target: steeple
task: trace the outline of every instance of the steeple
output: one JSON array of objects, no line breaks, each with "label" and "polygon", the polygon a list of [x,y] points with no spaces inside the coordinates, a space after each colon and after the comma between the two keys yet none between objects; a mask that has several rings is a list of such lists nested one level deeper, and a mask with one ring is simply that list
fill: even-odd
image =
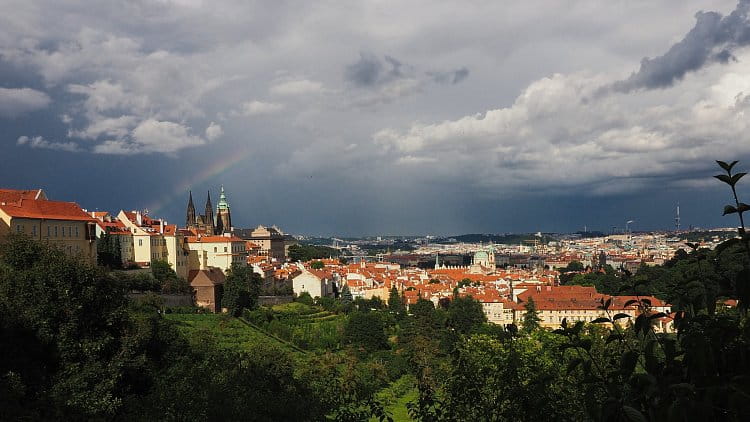
[{"label": "steeple", "polygon": [[214,234],[214,226],[215,228],[213,209],[210,196],[210,191],[208,191],[206,204],[205,211],[205,221],[206,231],[210,234]]},{"label": "steeple", "polygon": [[228,202],[226,196],[223,185],[221,187],[220,198],[217,207],[216,230],[216,234],[221,234],[231,232],[232,228],[230,207]]},{"label": "steeple", "polygon": [[217,211],[226,209],[227,210],[230,208],[226,198],[226,196],[223,185],[221,185],[220,197],[219,201],[217,205]]},{"label": "steeple", "polygon": [[189,201],[187,206],[186,219],[186,227],[190,228],[195,226],[196,220],[195,208],[193,202],[192,193],[190,190],[189,197]]}]

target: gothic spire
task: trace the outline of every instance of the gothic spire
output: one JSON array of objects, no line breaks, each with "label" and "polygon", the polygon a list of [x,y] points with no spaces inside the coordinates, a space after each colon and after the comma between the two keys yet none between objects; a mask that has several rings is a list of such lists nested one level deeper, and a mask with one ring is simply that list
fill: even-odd
[{"label": "gothic spire", "polygon": [[213,207],[211,201],[210,195],[210,191],[208,191],[206,204],[205,211],[205,222],[207,230],[213,234],[215,225],[214,218]]},{"label": "gothic spire", "polygon": [[193,203],[192,193],[190,190],[189,197],[189,201],[187,206],[186,219],[186,227],[190,228],[191,227],[195,225],[196,221],[196,217],[194,204]]}]

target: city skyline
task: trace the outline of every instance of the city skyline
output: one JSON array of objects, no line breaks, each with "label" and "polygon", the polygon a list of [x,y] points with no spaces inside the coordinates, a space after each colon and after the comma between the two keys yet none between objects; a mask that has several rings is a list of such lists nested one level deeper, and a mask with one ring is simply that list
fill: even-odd
[{"label": "city skyline", "polygon": [[[0,21],[0,156],[0,186],[11,188],[43,188],[52,199],[73,201],[90,210],[149,209],[153,215],[181,225],[190,189],[196,195],[225,186],[237,228],[274,223],[286,232],[311,235],[450,234],[475,233],[604,231],[634,219],[633,230],[673,229],[676,205],[680,203],[682,227],[727,227],[734,223],[720,212],[730,198],[724,187],[710,176],[718,173],[714,160],[740,160],[739,170],[750,168],[750,142],[746,120],[750,31],[747,1],[607,4],[595,1],[496,4],[356,4],[263,5],[198,1],[132,1],[117,7],[81,3],[9,2]],[[740,181],[740,195],[750,193]]]}]

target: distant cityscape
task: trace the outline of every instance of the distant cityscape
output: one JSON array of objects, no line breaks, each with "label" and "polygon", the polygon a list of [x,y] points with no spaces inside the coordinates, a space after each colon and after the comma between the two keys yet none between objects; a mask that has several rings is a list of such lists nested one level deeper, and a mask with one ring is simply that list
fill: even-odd
[{"label": "distant cityscape", "polygon": [[[307,293],[312,297],[339,297],[346,288],[354,298],[387,298],[394,287],[402,296],[408,306],[424,298],[437,304],[456,295],[470,295],[481,303],[489,322],[505,325],[518,320],[529,297],[534,297],[544,326],[556,326],[565,318],[590,322],[601,315],[600,303],[608,297],[593,287],[560,285],[561,272],[571,268],[581,273],[611,270],[637,273],[641,267],[665,265],[677,252],[700,248],[712,249],[724,240],[737,236],[734,228],[644,233],[630,232],[607,234],[595,232],[486,235],[472,234],[447,237],[421,236],[383,236],[360,238],[315,238],[289,235],[276,226],[259,225],[253,229],[232,227],[231,207],[227,193],[221,186],[215,208],[208,192],[203,214],[197,214],[192,192],[187,192],[185,225],[177,225],[139,210],[87,211],[74,203],[48,199],[43,189],[25,190],[0,189],[0,234],[16,233],[56,245],[71,255],[78,254],[95,263],[104,245],[114,242],[122,268],[133,270],[148,269],[155,261],[164,261],[194,288],[196,304],[217,313],[221,311],[221,286],[228,270],[234,265],[248,266],[262,277],[264,294],[291,297]],[[290,250],[301,245],[313,246],[315,254],[304,259],[292,259]],[[636,307],[624,305],[628,297],[614,299],[627,312],[636,312]],[[670,305],[651,297],[654,307],[667,312]],[[670,330],[670,321],[665,320],[662,329]],[[679,208],[675,225],[679,229]]]}]

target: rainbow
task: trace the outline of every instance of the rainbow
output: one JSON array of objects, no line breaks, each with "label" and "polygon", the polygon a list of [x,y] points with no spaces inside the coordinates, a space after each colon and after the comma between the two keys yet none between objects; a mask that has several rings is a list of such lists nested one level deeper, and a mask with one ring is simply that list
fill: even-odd
[{"label": "rainbow", "polygon": [[235,152],[226,158],[219,160],[215,163],[207,167],[202,171],[190,177],[184,182],[172,189],[170,192],[158,199],[148,207],[150,215],[155,216],[167,206],[178,200],[187,201],[186,191],[190,190],[194,186],[200,184],[229,170],[239,164],[250,155],[251,150],[249,149],[241,153]]}]

